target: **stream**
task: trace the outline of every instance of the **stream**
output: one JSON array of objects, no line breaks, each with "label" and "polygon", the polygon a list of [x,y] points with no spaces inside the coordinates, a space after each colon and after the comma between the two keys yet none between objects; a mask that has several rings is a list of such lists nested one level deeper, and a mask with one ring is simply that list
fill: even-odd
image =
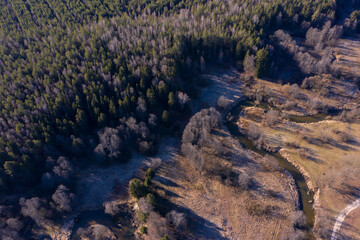
[{"label": "stream", "polygon": [[[230,114],[235,117],[229,122],[225,124],[232,136],[236,138],[245,148],[253,151],[258,153],[263,156],[267,154],[276,158],[280,166],[285,169],[291,174],[295,181],[298,190],[299,196],[299,205],[300,209],[304,212],[306,219],[306,223],[305,227],[306,233],[306,239],[315,239],[311,231],[313,227],[315,218],[315,212],[313,208],[313,201],[314,193],[310,191],[301,172],[293,165],[284,158],[277,152],[275,153],[260,149],[257,148],[252,141],[239,131],[237,123],[240,113],[244,108],[256,105],[255,102],[248,100],[244,100],[239,103],[230,110]],[[302,122],[317,122],[325,119],[326,115],[321,113],[311,116],[303,116],[289,115],[288,119],[297,123]],[[262,103],[256,106],[265,110],[270,109],[269,105]]]},{"label": "stream", "polygon": [[[306,239],[315,239],[311,232],[314,224],[315,214],[313,207],[313,200],[314,194],[308,187],[303,176],[298,169],[289,162],[278,153],[269,152],[265,150],[259,149],[255,146],[253,142],[240,132],[237,123],[242,110],[247,107],[256,106],[267,111],[272,108],[268,104],[264,103],[257,104],[253,101],[249,100],[243,100],[232,108],[229,112],[234,118],[225,124],[232,136],[236,138],[244,147],[258,153],[263,156],[267,154],[276,158],[280,166],[288,171],[294,179],[299,193],[299,206],[306,216],[306,223],[305,227],[306,233]],[[71,239],[76,240],[80,238],[76,233],[79,228],[86,228],[95,223],[105,225],[115,234],[116,238],[121,240],[130,239],[134,239],[134,232],[135,230],[131,225],[129,218],[125,216],[120,219],[115,219],[104,213],[104,209],[99,209],[87,211],[79,215],[72,230],[73,234]],[[298,123],[307,123],[325,120],[327,116],[336,115],[330,113],[328,114],[320,113],[315,115],[307,116],[287,115],[286,118],[290,121]]]}]

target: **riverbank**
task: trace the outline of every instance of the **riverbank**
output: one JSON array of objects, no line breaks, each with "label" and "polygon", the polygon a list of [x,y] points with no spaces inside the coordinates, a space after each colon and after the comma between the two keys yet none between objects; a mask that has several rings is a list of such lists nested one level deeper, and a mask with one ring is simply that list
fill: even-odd
[{"label": "riverbank", "polygon": [[325,239],[330,236],[334,220],[329,221],[323,219],[334,219],[337,215],[351,200],[354,193],[358,187],[358,174],[355,174],[359,168],[360,159],[359,136],[352,135],[360,130],[360,125],[355,123],[347,123],[336,120],[326,120],[318,122],[306,123],[295,123],[279,118],[271,127],[262,125],[265,117],[265,113],[262,109],[250,107],[243,115],[238,124],[246,133],[249,128],[256,129],[261,136],[261,140],[262,144],[266,144],[275,145],[271,148],[276,148],[281,149],[280,153],[302,172],[306,179],[307,186],[315,192],[314,199],[314,208],[316,213],[315,220],[314,229],[317,233],[317,237]]},{"label": "riverbank", "polygon": [[[298,190],[292,176],[285,171],[279,171],[275,169],[269,169],[267,164],[269,160],[254,151],[243,148],[238,139],[229,133],[227,129],[223,127],[210,136],[212,140],[221,142],[228,157],[218,156],[210,149],[203,149],[202,153],[210,168],[206,174],[195,171],[190,160],[180,155],[175,159],[163,165],[157,173],[158,177],[154,179],[156,185],[166,194],[166,198],[181,211],[185,211],[191,221],[192,230],[187,239],[277,239],[292,234],[293,228],[292,217],[299,208]],[[228,179],[216,174],[217,170],[227,175],[246,173],[252,180],[253,184],[247,191],[228,183]],[[215,169],[211,170],[214,163]]]}]

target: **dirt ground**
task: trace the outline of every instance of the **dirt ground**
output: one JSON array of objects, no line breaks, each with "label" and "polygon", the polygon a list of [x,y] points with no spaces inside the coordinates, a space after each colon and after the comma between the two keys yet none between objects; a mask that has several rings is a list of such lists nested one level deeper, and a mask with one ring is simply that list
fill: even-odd
[{"label": "dirt ground", "polygon": [[359,42],[360,36],[358,35],[356,36],[340,39],[335,49],[336,53],[335,51],[337,61],[335,61],[334,65],[339,68],[345,77],[359,77],[360,75],[360,40]]},{"label": "dirt ground", "polygon": [[[279,171],[273,172],[266,171],[262,168],[263,158],[255,153],[250,153],[243,149],[236,140],[227,131],[223,130],[214,137],[221,140],[231,153],[231,158],[227,160],[215,156],[211,154],[206,155],[207,161],[212,158],[213,162],[222,163],[229,166],[234,171],[239,173],[246,172],[251,176],[256,185],[249,190],[241,190],[236,187],[225,184],[221,181],[221,177],[202,175],[195,171],[188,159],[178,155],[162,166],[157,172],[157,176],[154,180],[162,193],[174,205],[181,211],[186,212],[190,223],[191,232],[187,239],[278,239],[292,229],[292,223],[288,218],[291,212],[297,209],[298,198],[294,183],[292,178]],[[249,209],[257,205],[271,209],[269,213],[257,216],[249,214]]]}]

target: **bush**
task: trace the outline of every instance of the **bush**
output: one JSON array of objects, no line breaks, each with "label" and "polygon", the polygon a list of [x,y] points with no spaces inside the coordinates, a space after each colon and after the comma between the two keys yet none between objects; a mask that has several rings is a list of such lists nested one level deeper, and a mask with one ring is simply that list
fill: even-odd
[{"label": "bush", "polygon": [[146,197],[146,202],[150,204],[155,208],[157,207],[157,201],[155,197],[152,193],[148,193]]},{"label": "bush", "polygon": [[61,212],[71,212],[72,210],[72,202],[75,195],[72,192],[71,194],[69,190],[66,186],[62,185],[59,185],[57,189],[53,195],[52,194],[52,199],[56,205],[56,209]]},{"label": "bush", "polygon": [[149,215],[147,222],[148,228],[147,227],[149,237],[152,239],[159,239],[169,234],[170,233],[168,223],[166,219],[159,214],[155,212],[151,212]]},{"label": "bush", "polygon": [[52,216],[52,212],[48,209],[48,205],[46,201],[37,197],[33,197],[35,198],[27,199],[22,198],[19,200],[19,204],[21,207],[21,213],[25,216],[27,216],[34,220],[38,225],[41,225],[49,221],[49,220]]},{"label": "bush", "polygon": [[145,223],[146,223],[148,218],[149,214],[146,214],[140,211],[138,211],[137,214],[137,218],[141,221]]},{"label": "bush", "polygon": [[140,211],[145,214],[149,214],[152,210],[153,212],[153,206],[148,202],[146,200],[143,196],[142,198],[140,198],[138,202],[138,206]]},{"label": "bush", "polygon": [[266,126],[267,126],[271,127],[276,125],[276,124],[280,122],[279,112],[275,110],[269,110],[265,115],[263,120],[263,124]]},{"label": "bush", "polygon": [[289,218],[289,219],[293,224],[295,228],[303,228],[305,226],[306,222],[306,218],[303,211],[297,210],[299,211],[294,211],[290,213]]},{"label": "bush", "polygon": [[259,216],[266,215],[270,214],[273,209],[273,207],[269,205],[264,206],[264,205],[259,204],[255,203],[252,203],[247,209],[248,213],[252,216]]},{"label": "bush", "polygon": [[251,140],[255,140],[259,139],[262,134],[262,130],[255,124],[251,123],[248,128],[247,131],[247,135]]},{"label": "bush", "polygon": [[337,132],[336,133],[341,141],[345,143],[350,143],[355,140],[354,139],[353,135],[348,132],[339,131]]},{"label": "bush", "polygon": [[146,234],[147,232],[147,227],[145,226],[141,226],[140,231],[141,234]]},{"label": "bush", "polygon": [[186,215],[183,213],[176,212],[174,209],[166,214],[166,217],[169,223],[170,223],[175,227],[177,231],[183,231],[187,229],[187,224]]},{"label": "bush", "polygon": [[243,190],[248,190],[250,188],[251,184],[251,179],[248,174],[244,172],[245,173],[241,173],[238,177],[238,184],[240,189]]},{"label": "bush", "polygon": [[170,240],[170,239],[166,233],[160,240]]},{"label": "bush", "polygon": [[117,204],[116,201],[110,201],[105,203],[104,204],[104,208],[105,208],[104,212],[109,215],[114,216],[118,214],[120,209],[119,208],[118,202]]},{"label": "bush", "polygon": [[298,155],[302,158],[305,159],[309,159],[308,151],[305,149],[301,148],[297,150]]},{"label": "bush", "polygon": [[151,168],[149,168],[146,173],[146,177],[148,177],[150,179],[154,178],[155,174],[154,170]]},{"label": "bush", "polygon": [[268,171],[272,171],[273,172],[278,171],[282,168],[279,165],[278,160],[274,157],[270,155],[266,154],[265,156],[265,160],[263,164],[264,169]]},{"label": "bush", "polygon": [[147,176],[146,176],[144,181],[144,185],[145,187],[149,187],[151,183],[151,181],[149,177]]},{"label": "bush", "polygon": [[230,105],[232,102],[231,100],[222,95],[222,96],[219,97],[217,101],[217,107],[222,110],[224,110],[228,109]]},{"label": "bush", "polygon": [[147,191],[146,187],[144,185],[139,179],[135,178],[131,180],[129,186],[130,195],[135,198],[140,198],[146,195]]}]

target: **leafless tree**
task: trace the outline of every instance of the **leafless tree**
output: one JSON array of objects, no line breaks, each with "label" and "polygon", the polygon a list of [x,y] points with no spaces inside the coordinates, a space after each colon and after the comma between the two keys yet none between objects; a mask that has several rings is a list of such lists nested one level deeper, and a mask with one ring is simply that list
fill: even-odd
[{"label": "leafless tree", "polygon": [[180,213],[174,210],[172,210],[166,214],[166,217],[169,223],[173,225],[176,229],[178,231],[183,231],[187,229],[187,221],[186,216],[184,213]]},{"label": "leafless tree", "polygon": [[181,108],[182,111],[184,107],[187,103],[191,102],[190,101],[190,97],[187,94],[182,92],[178,92],[177,96],[178,98],[179,103]]},{"label": "leafless tree", "polygon": [[120,210],[119,208],[119,204],[115,201],[108,201],[103,204],[105,209],[104,212],[109,215],[114,216],[118,214]]},{"label": "leafless tree", "polygon": [[72,202],[74,198],[75,195],[72,193],[71,194],[69,190],[66,186],[62,185],[59,185],[57,189],[53,195],[52,194],[52,199],[54,202],[57,210],[61,212],[71,212],[72,210]]}]

